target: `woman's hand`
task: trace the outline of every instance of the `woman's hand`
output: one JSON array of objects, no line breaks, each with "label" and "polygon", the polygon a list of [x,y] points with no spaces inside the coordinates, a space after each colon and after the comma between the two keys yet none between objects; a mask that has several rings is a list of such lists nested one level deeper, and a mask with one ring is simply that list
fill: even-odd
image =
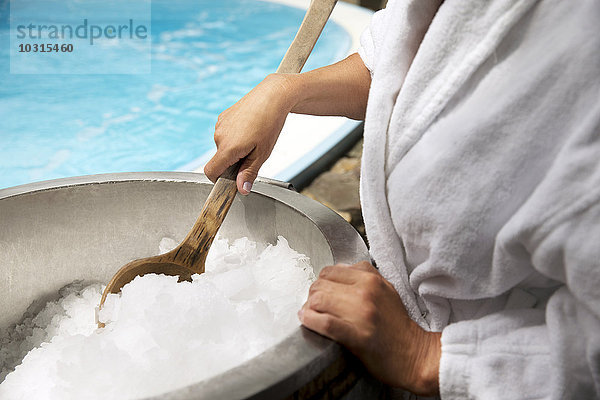
[{"label": "woman's hand", "polygon": [[300,320],[306,327],[341,343],[359,358],[374,377],[391,386],[404,388],[418,395],[436,395],[439,391],[438,375],[441,352],[440,333],[426,332],[409,318],[398,294],[392,285],[382,277],[375,268],[365,261],[352,266],[338,265],[323,268],[318,279],[310,288],[308,300],[299,313]]},{"label": "woman's hand", "polygon": [[237,186],[240,193],[245,194],[249,193],[260,168],[270,155],[283,126],[287,116],[294,104],[292,100],[291,80],[298,75],[292,74],[271,74],[235,104],[221,113],[216,124],[214,137],[217,148],[216,154],[205,166],[204,171],[208,178],[214,182],[229,166],[244,158],[237,179]]},{"label": "woman's hand", "polygon": [[256,87],[235,104],[219,115],[215,130],[216,154],[205,166],[205,174],[214,182],[229,166],[244,158],[237,178],[237,186],[240,193],[248,194],[261,166],[271,153],[289,112],[316,115],[339,115],[357,119],[364,118],[371,78],[370,73],[356,53],[337,63],[301,74],[271,74]]}]

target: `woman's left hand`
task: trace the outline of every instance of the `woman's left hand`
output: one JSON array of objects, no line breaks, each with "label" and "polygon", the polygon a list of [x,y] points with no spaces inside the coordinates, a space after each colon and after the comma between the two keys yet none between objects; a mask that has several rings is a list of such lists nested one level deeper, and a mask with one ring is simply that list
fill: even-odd
[{"label": "woman's left hand", "polygon": [[427,332],[410,319],[398,294],[392,285],[382,277],[374,267],[366,261],[351,266],[339,265],[325,267],[311,287],[307,301],[299,313],[299,318],[304,326],[341,343],[360,359],[372,375],[381,381],[391,386],[404,388],[418,395],[435,395],[439,393],[438,375],[441,352],[441,333]]}]

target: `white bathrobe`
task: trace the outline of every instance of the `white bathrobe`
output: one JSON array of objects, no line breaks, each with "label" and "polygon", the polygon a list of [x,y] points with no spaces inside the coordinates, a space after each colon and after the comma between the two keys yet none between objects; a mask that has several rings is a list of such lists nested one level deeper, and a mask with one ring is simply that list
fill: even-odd
[{"label": "white bathrobe", "polygon": [[360,55],[373,76],[367,108],[361,189],[364,217],[372,256],[383,275],[395,285],[411,317],[427,330],[442,331],[440,383],[441,399],[587,399],[600,397],[600,0],[447,0],[440,6],[437,0],[391,0],[386,9],[377,13],[361,39]]}]

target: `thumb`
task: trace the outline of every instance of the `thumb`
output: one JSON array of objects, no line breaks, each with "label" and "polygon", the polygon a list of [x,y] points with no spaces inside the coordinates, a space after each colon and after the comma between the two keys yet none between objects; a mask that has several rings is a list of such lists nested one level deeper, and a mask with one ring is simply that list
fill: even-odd
[{"label": "thumb", "polygon": [[256,157],[255,152],[252,152],[243,160],[238,173],[236,182],[238,190],[241,194],[246,195],[250,193],[253,184],[256,178],[257,178],[258,172],[264,161],[262,161]]}]

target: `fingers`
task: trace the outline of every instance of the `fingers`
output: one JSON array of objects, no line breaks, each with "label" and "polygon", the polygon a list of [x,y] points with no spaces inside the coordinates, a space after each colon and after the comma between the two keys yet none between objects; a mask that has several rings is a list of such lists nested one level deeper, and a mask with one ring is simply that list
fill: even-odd
[{"label": "fingers", "polygon": [[[299,314],[300,320],[306,327],[341,343],[354,353],[359,354],[372,345],[381,317],[379,306],[381,304],[382,294],[387,294],[389,288],[384,285],[385,281],[373,266],[366,262],[353,265],[346,265],[340,264],[324,268],[321,272],[319,278],[311,285],[308,298]],[[392,288],[393,293],[397,296],[396,291]]]},{"label": "fingers", "polygon": [[372,273],[379,274],[378,270],[369,262],[365,261],[362,261],[358,263],[351,266],[359,270]]},{"label": "fingers", "polygon": [[355,313],[354,306],[355,300],[348,286],[338,283],[320,279],[311,285],[308,298],[305,307],[321,313],[327,313],[339,318],[346,320]]},{"label": "fingers", "polygon": [[219,115],[215,128],[214,139],[217,149],[216,153],[213,156],[204,166],[204,173],[212,182],[216,182],[226,169],[246,156],[255,149],[250,143],[243,143],[240,145],[238,136],[228,134],[228,128],[222,128],[222,124],[230,111],[227,109]]},{"label": "fingers", "polygon": [[242,157],[236,157],[236,154],[232,152],[221,151],[217,151],[217,153],[208,161],[204,167],[204,173],[212,182],[216,182],[219,176],[230,166],[237,162]]},{"label": "fingers", "polygon": [[378,274],[377,270],[369,263],[365,261],[352,265],[336,264],[338,265],[328,266],[322,269],[319,275],[320,278],[335,282],[351,285],[361,281],[364,277],[364,273],[373,273]]},{"label": "fingers", "polygon": [[257,150],[255,149],[246,154],[233,152],[219,151],[208,161],[204,168],[205,175],[214,183],[227,168],[243,158],[241,166],[237,176],[236,183],[238,190],[241,194],[246,195],[250,193],[252,186],[258,175],[258,172],[265,160],[259,155]]},{"label": "fingers", "polygon": [[351,347],[354,343],[353,327],[345,321],[330,314],[324,313],[320,313],[309,308],[303,308],[298,314],[300,320],[304,326],[324,336],[328,337],[345,345]]}]

